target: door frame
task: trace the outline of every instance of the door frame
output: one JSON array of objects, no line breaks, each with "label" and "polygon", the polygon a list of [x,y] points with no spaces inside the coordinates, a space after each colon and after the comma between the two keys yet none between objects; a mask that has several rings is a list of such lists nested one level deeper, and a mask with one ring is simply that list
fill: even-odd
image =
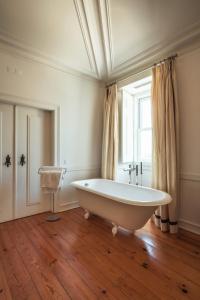
[{"label": "door frame", "polygon": [[13,205],[12,204],[13,210],[13,219],[15,219],[15,215],[16,193],[16,161],[17,163],[16,153],[15,148],[16,150],[16,128],[15,124],[16,112],[16,106],[24,106],[48,111],[52,113],[53,131],[53,138],[52,136],[53,142],[53,161],[54,165],[60,165],[60,107],[61,106],[50,103],[38,101],[38,100],[29,98],[21,97],[4,93],[0,93],[0,103],[9,104],[14,106],[14,123],[13,121],[14,131],[13,150],[15,163],[13,167]]}]

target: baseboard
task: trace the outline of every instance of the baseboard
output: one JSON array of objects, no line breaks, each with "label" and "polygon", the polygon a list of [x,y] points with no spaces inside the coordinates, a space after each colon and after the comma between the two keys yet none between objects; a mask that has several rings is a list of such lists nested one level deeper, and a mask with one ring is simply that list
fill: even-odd
[{"label": "baseboard", "polygon": [[66,211],[71,209],[78,208],[79,206],[79,202],[75,201],[72,202],[66,203],[65,203],[59,206],[59,209],[55,212],[58,212],[56,213]]},{"label": "baseboard", "polygon": [[200,224],[194,223],[187,220],[181,219],[179,219],[178,223],[180,228],[181,228],[185,230],[189,231],[196,234],[200,235]]}]

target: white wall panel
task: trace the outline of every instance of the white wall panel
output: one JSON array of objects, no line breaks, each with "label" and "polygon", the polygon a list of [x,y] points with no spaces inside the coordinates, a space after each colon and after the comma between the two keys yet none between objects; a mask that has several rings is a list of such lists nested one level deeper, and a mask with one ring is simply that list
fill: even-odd
[{"label": "white wall panel", "polygon": [[180,168],[181,166],[180,175],[180,210],[179,214],[180,222],[180,226],[192,231],[200,233],[200,86],[199,82],[200,74],[200,49],[198,49],[178,58],[177,61],[177,73],[178,89],[180,113]]}]

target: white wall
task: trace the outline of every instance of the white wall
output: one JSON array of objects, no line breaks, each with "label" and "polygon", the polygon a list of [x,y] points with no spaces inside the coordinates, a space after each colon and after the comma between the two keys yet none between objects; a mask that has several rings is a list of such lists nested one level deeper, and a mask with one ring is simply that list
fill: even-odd
[{"label": "white wall", "polygon": [[200,233],[200,48],[192,52],[185,54],[177,58],[177,72],[178,88],[180,112],[180,160],[181,168],[180,173],[181,178],[180,183],[180,226],[195,232]]},{"label": "white wall", "polygon": [[74,191],[69,185],[72,180],[82,178],[95,177],[99,176],[101,153],[102,119],[102,101],[104,89],[99,82],[60,71],[44,64],[35,62],[21,57],[11,53],[10,54],[0,49],[0,89],[1,101],[5,95],[12,95],[42,102],[55,104],[60,106],[60,163],[68,168],[68,172],[65,180],[65,184],[58,203],[57,209],[62,210],[72,207],[77,200]]}]

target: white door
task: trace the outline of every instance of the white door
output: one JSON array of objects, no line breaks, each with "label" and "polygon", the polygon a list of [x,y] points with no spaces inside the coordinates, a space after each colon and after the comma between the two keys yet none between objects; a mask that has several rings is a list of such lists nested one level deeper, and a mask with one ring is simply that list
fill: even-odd
[{"label": "white door", "polygon": [[38,169],[44,165],[52,165],[52,150],[51,137],[52,133],[51,126],[51,113],[37,109],[17,106],[16,109],[16,130],[15,134],[16,136],[15,140],[16,144],[16,194],[15,217],[16,218],[22,217],[50,210],[51,205],[50,196],[41,192],[40,185],[40,177],[38,174]]},{"label": "white door", "polygon": [[7,221],[13,219],[13,166],[14,162],[13,151],[13,142],[14,138],[13,131],[14,133],[13,126],[13,119],[14,113],[12,105],[0,104],[0,222]]}]

